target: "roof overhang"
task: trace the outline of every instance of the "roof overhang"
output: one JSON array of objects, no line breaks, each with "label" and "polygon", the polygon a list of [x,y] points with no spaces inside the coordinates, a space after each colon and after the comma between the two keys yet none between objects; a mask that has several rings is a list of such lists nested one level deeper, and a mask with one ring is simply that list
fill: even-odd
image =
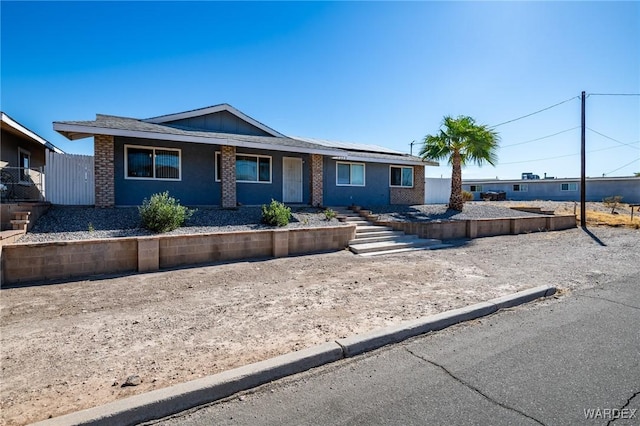
[{"label": "roof overhang", "polygon": [[0,120],[2,129],[4,129],[12,133],[17,135],[28,139],[32,141],[40,144],[53,151],[57,153],[65,153],[48,141],[27,128],[16,121],[3,112],[0,112]]},{"label": "roof overhang", "polygon": [[437,163],[399,156],[395,158],[377,158],[373,156],[368,156],[364,153],[351,153],[347,151],[324,148],[316,148],[262,143],[253,141],[242,140],[241,136],[235,139],[232,135],[206,137],[197,135],[189,135],[122,129],[116,129],[58,122],[53,122],[53,129],[71,140],[80,139],[93,136],[97,134],[104,135],[169,141],[215,145],[224,145],[238,147],[268,150],[283,152],[290,152],[325,155],[331,157],[338,157],[344,161],[353,161],[407,165],[439,165]]}]

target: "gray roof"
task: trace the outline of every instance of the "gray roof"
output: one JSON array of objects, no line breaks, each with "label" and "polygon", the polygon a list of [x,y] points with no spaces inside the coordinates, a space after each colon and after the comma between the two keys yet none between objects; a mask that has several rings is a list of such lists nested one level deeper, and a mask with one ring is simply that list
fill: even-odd
[{"label": "gray roof", "polygon": [[357,159],[361,161],[387,162],[391,163],[437,165],[437,163],[423,160],[419,157],[372,145],[364,145],[305,138],[258,136],[234,134],[179,128],[161,124],[156,124],[137,119],[110,115],[97,114],[96,120],[88,121],[64,121],[54,122],[54,129],[71,140],[84,138],[99,134],[109,134],[117,136],[146,137],[153,139],[173,140],[184,142],[202,143],[249,147],[280,151],[316,153],[343,158],[348,160]]}]

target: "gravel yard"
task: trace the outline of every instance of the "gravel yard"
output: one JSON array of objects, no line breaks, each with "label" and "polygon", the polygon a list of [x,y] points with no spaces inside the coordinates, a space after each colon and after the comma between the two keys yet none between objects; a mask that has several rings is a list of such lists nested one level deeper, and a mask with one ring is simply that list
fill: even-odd
[{"label": "gravel yard", "polygon": [[[21,238],[18,242],[43,242],[153,235],[152,232],[141,227],[138,211],[136,207],[105,209],[86,207],[74,207],[52,206],[46,214],[39,219],[31,231]],[[273,228],[261,223],[261,207],[241,207],[237,209],[207,208],[199,208],[183,227],[162,235],[172,235],[266,229]],[[323,211],[316,208],[306,207],[292,207],[292,220],[287,228],[334,226],[342,223],[334,219],[327,221]]]},{"label": "gravel yard", "polygon": [[[52,206],[46,214],[40,218],[31,231],[20,239],[19,242],[43,242],[152,235],[151,232],[141,227],[137,208],[98,209],[90,207],[70,207]],[[574,203],[540,202],[467,202],[462,212],[447,209],[446,205],[394,206],[367,206],[383,220],[410,221],[437,221],[536,216],[536,214],[513,210],[508,207],[527,205],[566,213],[572,212]],[[217,208],[199,208],[184,226],[163,235],[171,235],[267,229],[272,227],[261,223],[261,207],[242,207],[233,210]],[[327,221],[322,209],[307,207],[293,207],[292,212],[292,219],[287,228],[334,226],[342,223],[334,219]],[[588,207],[602,209],[602,203],[590,203]]]}]

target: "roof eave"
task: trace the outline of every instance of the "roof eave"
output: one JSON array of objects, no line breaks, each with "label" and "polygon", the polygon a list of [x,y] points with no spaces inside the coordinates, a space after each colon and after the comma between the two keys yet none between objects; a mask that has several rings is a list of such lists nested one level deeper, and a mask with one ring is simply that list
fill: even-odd
[{"label": "roof eave", "polygon": [[134,130],[116,129],[89,125],[73,124],[61,122],[53,122],[54,130],[71,140],[76,140],[91,137],[97,134],[126,137],[153,139],[181,142],[224,145],[248,148],[263,149],[285,152],[312,153],[341,158],[347,161],[356,161],[378,163],[418,165],[439,165],[437,163],[409,157],[387,158],[380,158],[357,155],[344,150],[319,149],[306,147],[298,147],[286,145],[274,145],[236,139],[231,134],[226,137],[213,137],[182,135]]}]

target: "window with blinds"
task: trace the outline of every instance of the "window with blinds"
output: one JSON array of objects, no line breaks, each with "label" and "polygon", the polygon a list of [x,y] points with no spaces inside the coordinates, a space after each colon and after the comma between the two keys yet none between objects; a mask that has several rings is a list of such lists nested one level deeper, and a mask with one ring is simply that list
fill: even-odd
[{"label": "window with blinds", "polygon": [[125,177],[129,179],[149,179],[172,180],[181,180],[181,151],[177,149],[160,148],[125,145]]}]

